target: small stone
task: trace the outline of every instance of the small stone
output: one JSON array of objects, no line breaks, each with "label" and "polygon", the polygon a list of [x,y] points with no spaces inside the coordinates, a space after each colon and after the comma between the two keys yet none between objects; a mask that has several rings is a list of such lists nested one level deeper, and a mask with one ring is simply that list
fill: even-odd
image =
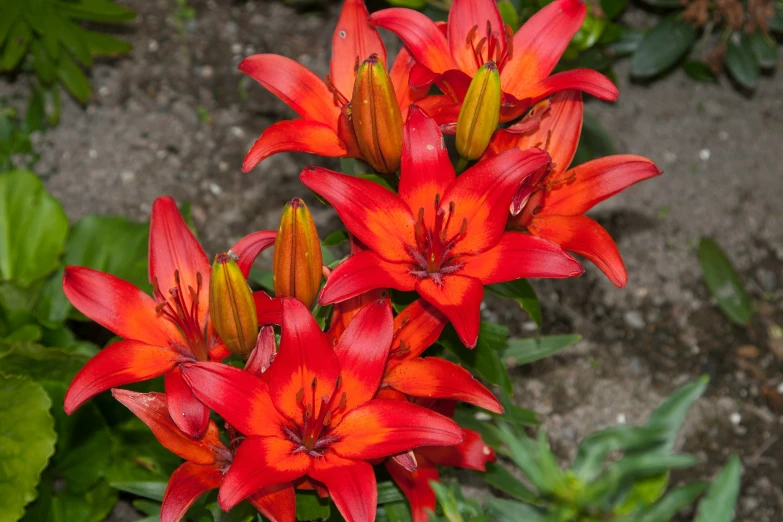
[{"label": "small stone", "polygon": [[109,95],[110,93],[110,89],[106,86],[101,86],[98,90],[99,95],[104,97]]},{"label": "small stone", "polygon": [[97,150],[93,149],[88,150],[88,154],[89,158],[94,159],[98,158],[98,154]]},{"label": "small stone", "polygon": [[231,50],[232,54],[237,55],[241,53],[242,53],[242,45],[238,43],[234,43],[233,45],[232,43]]},{"label": "small stone", "polygon": [[721,141],[727,141],[729,137],[729,134],[725,131],[720,131],[718,136]]},{"label": "small stone", "polygon": [[645,321],[640,312],[631,310],[625,313],[624,318],[625,322],[631,327],[635,329],[643,329],[646,325]]},{"label": "small stone", "polygon": [[677,156],[674,152],[668,151],[664,153],[664,162],[670,164],[674,164],[677,160]]},{"label": "small stone", "polygon": [[202,78],[208,79],[213,77],[214,75],[214,69],[212,66],[208,65],[204,65],[201,69],[200,74]]},{"label": "small stone", "polygon": [[221,173],[223,173],[227,172],[229,168],[229,164],[225,161],[220,161],[218,165],[218,168]]},{"label": "small stone", "polygon": [[209,189],[212,194],[216,196],[218,196],[223,193],[222,192],[222,188],[214,182],[210,182],[209,185]]},{"label": "small stone", "polygon": [[135,179],[135,173],[131,171],[123,171],[120,175],[122,182],[127,184],[132,183]]},{"label": "small stone", "polygon": [[626,415],[623,413],[619,413],[621,414],[618,414],[616,419],[618,424],[626,424]]},{"label": "small stone", "polygon": [[232,125],[231,130],[232,135],[239,139],[243,139],[244,138],[246,134],[243,128],[238,126],[233,126]]},{"label": "small stone", "polygon": [[741,415],[737,412],[735,412],[730,415],[730,422],[735,426],[740,424],[741,420]]},{"label": "small stone", "polygon": [[159,44],[156,40],[152,39],[148,41],[148,51],[153,53],[157,52],[159,48]]},{"label": "small stone", "polygon": [[710,149],[702,149],[699,153],[699,157],[702,161],[706,161],[705,162],[709,160],[711,156],[711,152]]}]

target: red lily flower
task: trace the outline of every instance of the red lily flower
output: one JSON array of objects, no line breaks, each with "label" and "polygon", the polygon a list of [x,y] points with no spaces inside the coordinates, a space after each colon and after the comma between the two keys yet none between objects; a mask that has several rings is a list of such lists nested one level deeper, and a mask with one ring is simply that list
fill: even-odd
[{"label": "red lily flower", "polygon": [[[209,409],[194,396],[179,369],[179,363],[222,359],[230,354],[212,327],[208,311],[208,293],[211,268],[206,255],[181,216],[173,199],[162,197],[154,201],[150,224],[149,255],[149,276],[154,290],[152,298],[129,283],[109,274],[87,268],[70,266],[65,269],[63,289],[70,302],[85,315],[124,339],[103,349],[84,366],[74,378],[66,394],[64,408],[68,415],[90,398],[113,387],[146,380],[165,374],[165,384],[171,416],[179,428],[194,438],[202,437],[208,427]],[[247,271],[254,258],[268,241],[268,231],[249,236],[235,245],[233,251],[238,254]]]},{"label": "red lily flower", "polygon": [[583,101],[578,91],[566,91],[557,94],[534,111],[531,119],[540,120],[535,130],[522,134],[497,133],[483,157],[487,158],[513,147],[526,147],[542,143],[552,156],[554,167],[527,179],[516,197],[520,211],[510,222],[513,227],[557,243],[566,250],[587,257],[619,288],[627,284],[627,272],[617,246],[607,231],[595,221],[583,214],[597,204],[638,182],[663,173],[650,159],[633,155],[616,155],[593,160],[568,170],[577,148],[583,121]]},{"label": "red lily flower", "polygon": [[[270,54],[259,54],[247,58],[240,63],[239,70],[253,78],[292,108],[302,118],[277,122],[265,130],[245,157],[242,170],[247,173],[266,158],[276,153],[290,151],[307,152],[329,157],[349,157],[362,158],[346,113],[353,93],[357,64],[376,53],[386,65],[386,49],[376,29],[368,23],[369,14],[363,0],[345,0],[332,40],[332,58],[330,62],[330,72],[325,81],[303,66],[286,57]],[[409,75],[414,62],[408,51],[402,50],[397,56],[389,72],[404,119],[410,103],[425,96],[427,89],[415,90],[409,87]]]},{"label": "red lily flower", "polygon": [[548,165],[549,155],[537,149],[507,151],[487,161],[481,161],[457,178],[436,123],[418,108],[412,105],[405,125],[399,195],[373,182],[310,166],[300,174],[301,181],[333,205],[346,226],[369,250],[351,256],[332,272],[319,298],[322,304],[339,302],[376,288],[392,288],[403,291],[416,291],[451,321],[464,344],[472,348],[477,341],[480,319],[479,307],[483,297],[483,285],[529,277],[570,277],[582,274],[581,266],[555,244],[527,234],[505,231],[511,199],[525,178]]},{"label": "red lily flower", "polygon": [[460,444],[463,439],[462,430],[451,420],[435,412],[410,403],[373,399],[378,389],[393,333],[393,323],[389,303],[383,300],[362,309],[333,347],[304,305],[295,299],[282,298],[282,330],[279,350],[267,372],[269,383],[251,373],[217,363],[205,363],[187,367],[182,371],[194,387],[197,395],[247,437],[240,445],[219,494],[218,502],[226,511],[260,488],[307,477],[324,485],[347,522],[370,522],[375,519],[377,494],[374,470],[369,461],[424,446]]},{"label": "red lily flower", "polygon": [[[192,504],[205,492],[220,487],[233,459],[232,451],[221,442],[218,428],[213,421],[209,421],[207,430],[202,436],[194,439],[179,429],[170,416],[166,395],[158,393],[140,393],[114,388],[111,393],[120,402],[127,407],[150,428],[162,445],[186,461],[172,473],[162,502],[160,518],[162,522],[179,522]],[[256,492],[248,499],[257,509],[273,522],[293,522],[295,518],[295,494],[291,484],[282,484]]]},{"label": "red lily flower", "polygon": [[579,30],[586,16],[586,4],[581,0],[556,0],[531,17],[514,35],[510,27],[505,26],[494,0],[454,0],[449,12],[448,24],[440,27],[420,12],[402,8],[392,8],[379,11],[370,16],[370,22],[393,32],[400,38],[418,63],[411,73],[411,85],[417,88],[434,82],[448,95],[430,97],[420,103],[441,123],[455,122],[459,111],[459,106],[476,71],[486,62],[494,61],[500,72],[503,100],[501,108],[501,121],[509,121],[518,117],[531,105],[561,90],[578,89],[604,100],[615,100],[619,94],[616,86],[605,76],[593,70],[577,69],[550,75],[574,35]]}]

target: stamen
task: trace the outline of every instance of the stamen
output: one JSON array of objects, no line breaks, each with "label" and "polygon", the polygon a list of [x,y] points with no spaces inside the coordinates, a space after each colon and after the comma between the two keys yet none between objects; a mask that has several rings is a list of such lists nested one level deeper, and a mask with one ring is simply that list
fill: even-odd
[{"label": "stamen", "polygon": [[476,34],[478,29],[478,25],[474,25],[469,31],[466,38],[466,45],[471,45]]}]

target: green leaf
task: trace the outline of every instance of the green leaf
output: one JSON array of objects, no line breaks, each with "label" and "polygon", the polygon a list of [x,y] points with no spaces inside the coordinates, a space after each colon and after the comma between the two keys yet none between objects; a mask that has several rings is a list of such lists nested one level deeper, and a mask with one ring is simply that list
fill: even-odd
[{"label": "green leaf", "polygon": [[427,0],[388,0],[389,4],[399,7],[404,7],[414,9],[422,9],[427,6]]},{"label": "green leaf", "polygon": [[661,406],[652,412],[646,423],[646,427],[662,430],[664,444],[660,450],[664,452],[670,452],[674,445],[676,437],[690,408],[697,399],[702,396],[710,380],[707,376],[703,376],[698,379],[679,388],[668,397]]},{"label": "green leaf", "polygon": [[1,47],[21,12],[22,2],[19,0],[7,1],[0,3],[0,47]]},{"label": "green leaf", "polygon": [[584,114],[583,122],[580,140],[575,156],[571,164],[571,168],[587,162],[594,159],[617,154],[617,150],[610,136],[598,120],[590,114]]},{"label": "green leaf", "polygon": [[57,436],[54,430],[54,422],[49,412],[51,401],[42,387],[38,384],[21,378],[0,375],[0,431],[2,442],[0,446],[0,496],[4,505],[0,511],[0,522],[15,522],[20,519],[24,512],[24,507],[36,497],[36,486],[40,479],[40,475],[54,451]]},{"label": "green leaf", "polygon": [[607,468],[598,478],[588,486],[585,493],[588,498],[606,495],[616,491],[625,483],[664,474],[672,470],[691,467],[698,463],[698,458],[691,455],[681,455],[661,454],[650,451],[638,454],[627,455]]},{"label": "green leaf", "polygon": [[739,457],[733,453],[728,462],[715,479],[699,506],[695,522],[732,522],[740,487],[742,470]]},{"label": "green leaf", "polygon": [[669,473],[663,473],[633,483],[629,490],[620,503],[613,508],[613,513],[620,515],[624,515],[629,514],[650,506],[657,502],[665,492],[669,482]]},{"label": "green leaf", "polygon": [[570,49],[577,52],[582,52],[594,46],[601,36],[607,24],[606,18],[599,18],[588,14],[579,30],[572,39],[569,45]]},{"label": "green leaf", "polygon": [[662,20],[655,26],[647,32],[639,47],[632,57],[630,67],[631,75],[637,78],[647,79],[657,76],[674,66],[688,51],[696,40],[697,32],[695,28],[677,16],[673,15]]},{"label": "green leaf", "polygon": [[534,289],[526,279],[518,279],[517,280],[489,285],[485,287],[490,292],[501,297],[510,298],[516,300],[524,310],[528,313],[540,330],[542,326],[542,314],[540,304]]},{"label": "green leaf", "polygon": [[703,62],[692,60],[686,62],[683,66],[684,71],[693,79],[700,82],[714,82],[717,78],[708,65]]},{"label": "green leaf", "polygon": [[580,446],[572,468],[575,474],[584,481],[591,481],[601,469],[609,455],[617,451],[631,451],[649,448],[665,441],[667,433],[666,428],[660,426],[648,427],[624,426],[613,426],[592,434],[583,441]]},{"label": "green leaf", "polygon": [[129,53],[132,49],[132,45],[126,41],[98,32],[83,30],[82,37],[89,52],[93,56],[116,56]]},{"label": "green leaf", "polygon": [[777,2],[774,5],[774,12],[773,16],[769,20],[769,26],[771,30],[776,32],[783,33],[783,3]]},{"label": "green leaf", "polygon": [[79,26],[65,19],[61,25],[60,34],[61,40],[68,51],[72,53],[84,66],[92,66],[92,56],[86,42],[85,37],[86,31]]},{"label": "green leaf", "polygon": [[519,500],[535,504],[540,502],[536,494],[532,491],[521,481],[514,476],[505,468],[500,464],[496,462],[491,462],[486,465],[486,471],[482,476],[485,481],[489,484],[503,492]]},{"label": "green leaf", "polygon": [[297,490],[296,495],[296,516],[297,520],[305,521],[327,519],[330,515],[330,503],[329,498],[320,498],[315,491]]},{"label": "green leaf", "polygon": [[607,18],[611,20],[618,16],[623,11],[624,11],[628,4],[628,0],[601,0],[600,3],[602,9]]},{"label": "green leaf", "polygon": [[582,340],[582,335],[556,335],[535,338],[521,339],[509,339],[501,355],[507,366],[522,366],[547,357]]},{"label": "green leaf", "polygon": [[349,239],[348,234],[345,230],[338,230],[328,235],[322,242],[323,246],[330,247],[338,246]]},{"label": "green leaf", "polygon": [[405,500],[401,490],[393,481],[388,480],[377,483],[378,499],[378,504],[383,504]]},{"label": "green leaf", "polygon": [[681,8],[682,4],[677,0],[644,0],[644,3],[654,7],[671,8]]},{"label": "green leaf", "polygon": [[699,245],[698,255],[704,279],[709,291],[717,301],[719,307],[726,317],[735,323],[742,326],[747,325],[753,317],[753,307],[739,275],[726,255],[715,241],[709,238],[702,238]]},{"label": "green leaf", "polygon": [[489,498],[487,504],[493,515],[493,521],[498,522],[544,522],[544,515],[533,507],[527,504],[511,500],[496,498]]},{"label": "green leaf", "polygon": [[645,33],[635,29],[626,27],[621,27],[621,32],[615,40],[610,42],[606,42],[606,48],[616,57],[626,56],[636,52],[645,36]]},{"label": "green leaf", "polygon": [[32,37],[32,32],[28,25],[22,18],[18,18],[10,30],[8,37],[3,48],[2,63],[2,68],[7,71],[11,71],[17,67],[24,56]]},{"label": "green leaf", "polygon": [[482,321],[476,347],[472,350],[465,347],[460,341],[451,324],[446,328],[438,341],[460,360],[465,366],[477,373],[491,383],[500,386],[505,393],[512,394],[512,387],[507,372],[500,358],[498,351],[504,346],[509,330],[503,326]]},{"label": "green leaf", "polygon": [[100,481],[95,487],[82,494],[73,494],[57,488],[58,483],[53,479],[41,484],[39,499],[27,512],[22,522],[101,522],[108,516],[117,501],[117,493],[108,486],[104,481]]},{"label": "green leaf", "polygon": [[73,2],[61,0],[55,3],[56,8],[66,15],[76,19],[99,22],[114,23],[128,21],[135,18],[135,13],[127,8],[118,5],[108,0],[81,0],[78,2]]},{"label": "green leaf", "polygon": [[27,286],[55,270],[64,245],[68,227],[68,220],[58,201],[46,192],[40,180],[33,173],[26,171],[12,171],[0,175],[0,280],[11,280],[23,286]]},{"label": "green leaf", "polygon": [[520,28],[520,19],[517,10],[509,0],[500,0],[498,3],[498,9],[505,25],[510,26],[515,33]]},{"label": "green leaf", "polygon": [[87,78],[73,59],[67,54],[63,53],[57,65],[57,70],[59,78],[71,94],[82,104],[86,104],[90,97],[92,92],[91,87]]},{"label": "green leaf", "polygon": [[754,34],[748,37],[748,41],[754,56],[760,67],[766,69],[772,69],[776,67],[778,59],[778,50],[776,41],[771,37],[764,34],[761,30],[757,30]]},{"label": "green leaf", "polygon": [[679,511],[693,503],[707,488],[706,483],[694,483],[676,489],[667,494],[657,503],[645,509],[639,514],[635,514],[617,521],[619,522],[670,522]]},{"label": "green leaf", "polygon": [[37,75],[42,84],[50,84],[55,81],[57,74],[55,64],[40,41],[36,39],[31,42],[31,50],[33,57],[33,64]]},{"label": "green leaf", "polygon": [[397,501],[397,502],[385,504],[381,508],[385,513],[386,517],[389,522],[411,522],[412,520],[410,510],[406,501]]},{"label": "green leaf", "polygon": [[724,63],[729,74],[742,86],[748,89],[752,90],[756,88],[760,74],[760,68],[755,56],[748,37],[743,33],[736,32],[728,40],[728,44],[724,58]]},{"label": "green leaf", "polygon": [[20,343],[12,346],[10,350],[0,357],[0,372],[7,375],[15,375],[27,377],[36,381],[50,381],[69,382],[78,371],[82,368],[89,358],[80,354],[70,354],[56,348],[52,348],[33,343]]}]

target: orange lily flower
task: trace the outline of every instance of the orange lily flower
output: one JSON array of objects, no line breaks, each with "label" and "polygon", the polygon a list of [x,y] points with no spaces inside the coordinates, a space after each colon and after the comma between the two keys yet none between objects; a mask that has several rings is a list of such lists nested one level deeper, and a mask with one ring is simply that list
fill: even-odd
[{"label": "orange lily flower", "polygon": [[533,123],[525,126],[533,129],[525,133],[515,134],[498,131],[483,158],[487,159],[510,148],[523,148],[536,145],[547,149],[553,160],[553,167],[527,179],[515,197],[516,216],[509,221],[512,227],[555,242],[566,250],[587,257],[619,288],[627,284],[627,272],[615,242],[604,228],[584,213],[600,202],[641,181],[663,173],[650,159],[633,155],[616,155],[597,159],[569,169],[579,142],[583,117],[583,102],[579,91],[564,91],[545,101],[531,111],[529,118]]},{"label": "orange lily flower", "polygon": [[[201,437],[193,438],[181,431],[171,418],[166,395],[159,393],[140,393],[114,388],[111,394],[148,426],[162,445],[186,461],[172,473],[162,502],[160,517],[161,522],[179,522],[192,504],[205,492],[220,487],[233,459],[232,451],[221,442],[219,430],[213,421],[209,421],[207,430]],[[292,484],[280,484],[254,493],[249,499],[252,505],[273,522],[295,522],[295,494]]]},{"label": "orange lily flower", "polygon": [[[259,54],[247,58],[240,63],[239,70],[253,78],[293,109],[302,118],[274,123],[264,131],[245,157],[242,170],[247,173],[269,156],[281,152],[307,152],[329,157],[347,157],[362,158],[348,118],[349,106],[353,92],[357,65],[375,53],[386,64],[386,49],[377,31],[368,21],[369,14],[363,0],[345,0],[333,37],[330,72],[324,81],[311,71],[289,58],[272,54]],[[425,96],[427,89],[416,90],[409,87],[409,75],[414,62],[408,51],[400,50],[389,72],[403,119],[410,103]]]},{"label": "orange lily flower", "polygon": [[340,512],[348,522],[370,522],[375,519],[377,496],[375,473],[369,462],[423,446],[461,444],[465,435],[452,420],[425,408],[403,401],[375,399],[393,335],[393,322],[389,302],[382,300],[366,307],[359,313],[333,347],[327,335],[322,332],[307,308],[295,299],[281,298],[282,330],[279,350],[267,371],[268,381],[249,372],[216,363],[205,363],[184,367],[183,373],[201,399],[247,437],[240,445],[218,495],[219,505],[226,511],[260,488],[307,478],[325,486]]},{"label": "orange lily flower", "polygon": [[456,121],[460,105],[477,70],[487,62],[494,61],[500,73],[503,101],[501,107],[501,121],[509,121],[522,115],[527,108],[539,101],[565,89],[578,89],[604,100],[614,101],[618,95],[617,87],[601,73],[587,69],[577,69],[550,75],[573,37],[580,28],[586,16],[586,6],[583,0],[555,0],[535,14],[514,34],[509,26],[504,25],[495,0],[454,0],[449,11],[448,23],[440,26],[421,13],[410,9],[392,8],[379,11],[370,16],[371,23],[396,33],[417,62],[411,73],[411,85],[417,89],[435,82],[446,95],[430,97],[419,103],[442,124]]},{"label": "orange lily flower", "polygon": [[399,195],[371,181],[310,166],[300,174],[300,180],[334,206],[344,224],[369,250],[350,256],[331,273],[319,298],[322,304],[340,302],[374,289],[385,288],[416,292],[451,321],[464,344],[472,348],[477,342],[484,285],[528,277],[570,277],[582,274],[582,266],[554,243],[526,234],[505,231],[511,200],[525,178],[549,164],[549,154],[537,149],[511,149],[487,161],[481,161],[457,178],[435,121],[412,105],[405,125]]},{"label": "orange lily flower", "polygon": [[[160,197],[153,203],[150,225],[149,254],[149,276],[154,290],[152,298],[133,285],[109,274],[87,268],[70,266],[65,269],[63,288],[65,294],[74,306],[88,317],[124,339],[103,349],[78,372],[66,393],[64,407],[68,415],[90,398],[113,387],[146,380],[163,375],[169,411],[177,426],[192,437],[202,437],[208,427],[209,409],[194,396],[179,369],[180,363],[222,359],[230,354],[216,333],[209,318],[208,296],[211,267],[206,255],[185,222],[171,197]],[[234,245],[233,250],[239,257],[245,276],[257,254],[274,240],[274,232],[263,231],[247,237]]]}]

